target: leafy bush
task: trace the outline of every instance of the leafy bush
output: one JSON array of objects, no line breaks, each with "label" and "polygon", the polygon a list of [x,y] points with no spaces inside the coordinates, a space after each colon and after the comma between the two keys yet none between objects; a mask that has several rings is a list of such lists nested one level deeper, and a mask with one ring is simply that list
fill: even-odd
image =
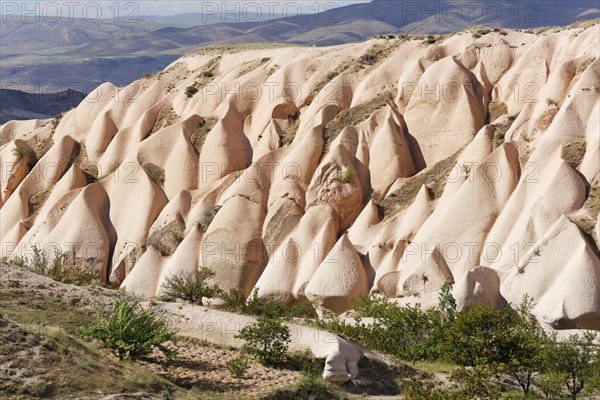
[{"label": "leafy bush", "polygon": [[246,296],[241,290],[233,288],[228,291],[230,292],[223,293],[222,298],[224,302],[224,309],[227,311],[237,313],[244,313],[246,305]]},{"label": "leafy bush", "polygon": [[471,400],[475,399],[488,400],[495,400],[500,399],[500,392],[497,386],[492,380],[494,372],[487,367],[466,368],[461,368],[452,373],[450,379],[452,383],[450,388],[441,387],[441,385],[431,381],[425,381],[412,378],[406,385],[404,394],[407,400]]},{"label": "leafy bush", "polygon": [[286,315],[286,309],[284,305],[268,298],[259,298],[258,293],[258,289],[254,289],[251,296],[246,301],[245,306],[243,309],[243,313],[251,315],[259,316],[273,319],[284,318]]},{"label": "leafy bush", "polygon": [[169,358],[177,352],[167,347],[164,343],[174,340],[176,332],[170,328],[166,317],[154,308],[142,308],[139,299],[123,296],[116,300],[110,313],[97,309],[96,321],[90,325],[81,329],[78,333],[85,338],[98,340],[104,348],[109,349],[122,360],[148,359],[148,357],[154,349],[158,349]]},{"label": "leafy bush", "polygon": [[210,78],[214,77],[214,73],[211,71],[205,71],[201,74],[205,77]]},{"label": "leafy bush", "polygon": [[355,175],[356,174],[352,171],[346,171],[341,175],[341,179],[342,183],[349,184],[354,179]]},{"label": "leafy bush", "polygon": [[197,271],[190,273],[181,273],[167,277],[163,286],[165,297],[175,299],[182,299],[192,304],[197,304],[202,305],[202,297],[212,298],[221,295],[222,291],[216,283],[210,283],[210,280],[217,274],[209,268],[201,267]]},{"label": "leafy bush", "polygon": [[194,97],[193,96],[198,93],[199,90],[194,86],[192,85],[187,87],[186,86],[185,93],[188,98]]},{"label": "leafy bush", "polygon": [[16,146],[16,147],[12,149],[12,154],[19,159],[20,159],[30,154],[31,154],[31,149],[25,148],[27,147]]},{"label": "leafy bush", "polygon": [[248,368],[248,358],[242,355],[232,359],[227,362],[227,368],[233,378],[239,379],[243,378]]},{"label": "leafy bush", "polygon": [[222,297],[224,301],[224,310],[231,312],[264,317],[288,319],[296,317],[301,318],[318,318],[313,303],[306,301],[294,304],[288,307],[271,299],[265,298],[259,298],[257,289],[254,290],[249,298],[241,291],[237,289],[232,289],[227,293],[222,293]]},{"label": "leafy bush", "polygon": [[260,362],[265,365],[276,365],[284,361],[286,357],[286,353],[291,340],[290,329],[277,318],[262,318],[256,323],[245,327],[234,337],[245,340],[243,347],[245,351],[257,357]]},{"label": "leafy bush", "polygon": [[[354,302],[354,309],[356,313],[354,324],[349,324],[332,315],[318,322],[321,327],[331,330],[358,341],[370,348],[394,355],[402,359],[413,362],[427,359],[431,360],[439,358],[439,343],[441,343],[447,320],[453,318],[438,308],[422,311],[419,304],[412,306],[400,306],[385,298],[381,298],[371,295]],[[367,325],[361,321],[365,318],[372,318],[373,322]]]}]

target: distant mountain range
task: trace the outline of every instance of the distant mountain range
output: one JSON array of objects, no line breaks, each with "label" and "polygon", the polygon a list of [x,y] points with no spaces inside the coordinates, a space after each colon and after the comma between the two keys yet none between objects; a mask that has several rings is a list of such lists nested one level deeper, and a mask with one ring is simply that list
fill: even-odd
[{"label": "distant mountain range", "polygon": [[42,93],[28,93],[16,90],[0,89],[0,125],[12,120],[35,119],[44,119],[49,118],[80,104],[85,97],[84,93],[71,90],[55,93],[44,94]]},{"label": "distant mountain range", "polygon": [[[46,21],[23,23],[20,18],[7,16],[0,24],[0,49],[2,60],[0,67],[0,78],[4,89],[22,85],[35,90],[48,84],[88,92],[101,82],[110,81],[118,85],[125,85],[146,73],[151,74],[161,70],[178,57],[202,46],[238,43],[272,43],[276,42],[323,46],[362,41],[376,35],[390,33],[445,33],[462,30],[475,25],[482,25],[524,29],[542,26],[565,25],[581,20],[600,17],[600,0],[553,0],[533,1],[507,0],[500,2],[488,2],[464,0],[427,0],[418,2],[398,0],[375,0],[370,3],[354,4],[318,14],[249,23],[219,23],[220,17],[194,13],[169,16],[153,16],[139,17],[140,22],[133,24],[97,23],[84,20],[69,21],[65,19],[53,24]],[[202,26],[187,27],[194,23]]]}]

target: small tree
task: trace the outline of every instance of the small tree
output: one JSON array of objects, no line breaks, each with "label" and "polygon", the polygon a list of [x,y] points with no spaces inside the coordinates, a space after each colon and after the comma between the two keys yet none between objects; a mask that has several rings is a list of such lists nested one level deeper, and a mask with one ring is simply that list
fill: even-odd
[{"label": "small tree", "polygon": [[202,298],[205,297],[211,298],[223,294],[217,283],[210,283],[210,280],[217,274],[209,268],[201,267],[197,271],[190,273],[181,272],[181,273],[167,277],[163,286],[165,296],[174,299],[180,298],[192,304],[197,304],[202,305]]},{"label": "small tree", "polygon": [[596,369],[600,368],[598,349],[595,348],[594,341],[596,337],[595,333],[587,332],[581,336],[576,334],[572,335],[566,340],[561,342],[554,340],[548,348],[547,358],[550,370],[555,373],[563,375],[565,384],[572,399],[576,400],[578,395],[584,388],[587,381],[593,377]]},{"label": "small tree", "polygon": [[99,340],[103,348],[109,349],[122,360],[148,359],[149,354],[155,349],[162,351],[168,358],[175,354],[175,350],[170,349],[164,345],[165,342],[174,340],[176,332],[170,328],[166,317],[155,309],[142,307],[138,298],[123,296],[116,300],[110,313],[98,309],[95,322],[79,331],[80,335],[86,338]]},{"label": "small tree", "polygon": [[533,373],[543,371],[544,359],[543,347],[547,344],[548,340],[547,336],[535,317],[531,313],[531,309],[533,304],[532,299],[525,295],[519,308],[516,309],[517,314],[511,327],[507,327],[508,331],[508,340],[512,345],[507,347],[507,352],[501,355],[501,360],[507,372],[511,374],[517,381],[521,387],[525,396],[528,396],[532,380]]},{"label": "small tree", "polygon": [[265,365],[275,365],[284,361],[291,338],[289,328],[278,319],[274,318],[262,318],[256,323],[245,327],[234,337],[245,340],[243,347],[245,351],[257,357],[260,362]]}]

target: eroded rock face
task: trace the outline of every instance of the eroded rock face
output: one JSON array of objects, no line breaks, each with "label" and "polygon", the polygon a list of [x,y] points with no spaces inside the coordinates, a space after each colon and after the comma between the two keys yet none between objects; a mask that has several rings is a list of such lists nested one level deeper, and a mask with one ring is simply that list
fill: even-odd
[{"label": "eroded rock face", "polygon": [[[434,298],[445,280],[453,281],[458,302],[464,308],[477,304],[519,303],[524,293],[533,298],[537,317],[559,328],[600,328],[599,192],[600,72],[598,23],[535,35],[511,31],[505,37],[493,32],[475,40],[470,33],[459,33],[431,46],[415,40],[375,40],[330,48],[276,48],[217,54],[219,50],[204,50],[178,60],[157,77],[142,79],[119,92],[109,83],[103,85],[59,121],[12,121],[0,127],[1,176],[0,229],[1,256],[27,256],[33,246],[68,251],[102,278],[149,297],[159,294],[168,275],[205,266],[214,270],[223,289],[235,288],[288,303],[312,299],[337,313],[348,309],[350,299],[375,290],[389,296]],[[328,352],[331,374],[352,370],[349,359]],[[360,57],[376,45],[388,49],[373,65],[362,64]],[[246,66],[256,60],[270,59],[249,73]],[[199,92],[189,98],[185,88],[196,85]],[[215,76],[196,79],[209,67]],[[535,93],[522,86],[523,81],[533,84]]]}]

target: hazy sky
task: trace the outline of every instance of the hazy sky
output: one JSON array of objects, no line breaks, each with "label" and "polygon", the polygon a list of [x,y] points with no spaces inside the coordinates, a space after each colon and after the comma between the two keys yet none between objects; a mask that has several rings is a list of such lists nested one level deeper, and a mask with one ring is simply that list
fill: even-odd
[{"label": "hazy sky", "polygon": [[364,3],[372,0],[304,0],[300,1],[284,0],[189,0],[185,1],[177,0],[173,1],[153,0],[134,1],[120,0],[95,1],[87,0],[42,1],[20,0],[1,0],[0,14],[7,15],[37,14],[50,17],[58,14],[65,18],[72,16],[76,18],[88,18],[95,19],[98,14],[102,18],[112,18],[117,15],[120,17],[140,15],[169,15],[194,12],[215,14],[216,13],[253,13],[257,12],[279,14],[286,13],[292,15],[318,12],[355,3]]}]

